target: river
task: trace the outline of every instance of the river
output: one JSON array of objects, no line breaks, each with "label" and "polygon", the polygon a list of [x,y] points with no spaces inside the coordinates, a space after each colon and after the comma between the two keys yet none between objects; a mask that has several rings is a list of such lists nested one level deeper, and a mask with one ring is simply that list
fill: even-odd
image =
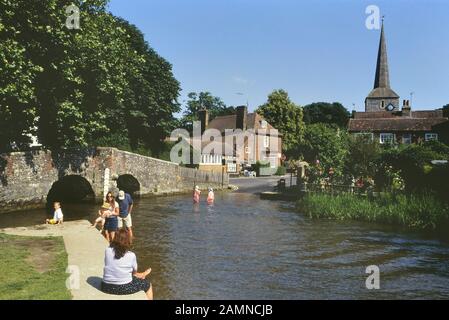
[{"label": "river", "polygon": [[[255,184],[246,179],[232,181],[241,186],[241,191],[217,193],[215,204],[209,207],[204,201],[198,206],[192,205],[190,195],[150,198],[143,198],[135,202],[133,220],[136,239],[134,246],[140,268],[152,267],[151,279],[156,299],[449,299],[449,241],[431,234],[360,222],[313,220],[294,210],[294,203],[261,200],[254,192],[273,183],[273,179],[261,179]],[[0,215],[0,227],[20,226],[41,223],[46,216],[45,210],[35,210],[31,212]],[[93,219],[97,208],[91,204],[65,205],[64,212],[67,220],[83,218]],[[380,269],[380,290],[369,290],[365,288],[366,268],[371,265],[377,265]]]}]

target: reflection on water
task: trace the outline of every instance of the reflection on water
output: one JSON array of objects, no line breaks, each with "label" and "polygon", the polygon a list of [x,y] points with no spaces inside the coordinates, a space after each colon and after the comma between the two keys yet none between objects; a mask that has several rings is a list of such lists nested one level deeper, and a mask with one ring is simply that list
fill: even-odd
[{"label": "reflection on water", "polygon": [[[193,206],[190,196],[145,198],[135,202],[133,221],[136,238],[134,249],[137,254],[140,270],[149,266],[153,269],[151,278],[156,299],[323,299],[333,298],[362,299],[449,298],[449,243],[423,233],[407,232],[389,227],[362,223],[319,220],[311,220],[295,212],[292,203],[260,201],[257,195],[242,193],[216,193],[215,205],[208,205],[204,202]],[[45,210],[36,210],[31,212],[0,215],[0,227],[30,225],[42,222],[46,216]],[[90,204],[64,206],[65,219],[95,218],[96,207]],[[381,289],[372,291],[365,289],[365,268],[370,265],[379,265],[381,273]]]}]

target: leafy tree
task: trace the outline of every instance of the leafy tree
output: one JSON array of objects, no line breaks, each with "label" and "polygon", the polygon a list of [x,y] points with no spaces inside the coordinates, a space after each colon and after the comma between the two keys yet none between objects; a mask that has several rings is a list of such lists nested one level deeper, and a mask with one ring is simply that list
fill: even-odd
[{"label": "leafy tree", "polygon": [[[17,41],[15,35],[15,28],[10,26],[6,25],[3,17],[0,21],[0,122],[0,150],[6,150],[11,147],[11,143],[15,143],[19,147],[26,145],[30,142],[30,138],[26,135],[33,133],[32,129],[36,112],[36,103],[32,84],[38,73],[43,69],[28,59],[25,46]],[[0,11],[8,18],[12,16],[11,11],[5,10],[3,1],[1,3]],[[6,35],[10,35],[9,39]]]},{"label": "leafy tree", "polygon": [[346,108],[341,104],[337,102],[332,103],[320,102],[305,105],[304,110],[304,122],[307,124],[321,123],[332,124],[346,129],[350,116],[350,114]]},{"label": "leafy tree", "polygon": [[[179,85],[171,71],[171,65],[150,48],[139,30],[122,19],[117,18],[104,10],[108,0],[49,0],[44,2],[37,0],[0,0],[0,10],[3,14],[0,24],[0,69],[2,76],[0,83],[0,149],[8,150],[14,141],[19,148],[25,146],[29,138],[26,134],[37,133],[40,143],[49,148],[83,147],[118,133],[127,137],[135,148],[140,143],[156,149],[175,121],[172,114],[180,109],[177,103]],[[65,7],[73,3],[80,8],[81,29],[77,30],[68,30],[65,25],[66,18]]]},{"label": "leafy tree", "polygon": [[282,151],[289,156],[294,156],[297,145],[301,142],[304,134],[303,111],[301,107],[293,103],[290,99],[287,92],[281,89],[273,91],[268,97],[268,101],[259,107],[256,112],[262,116],[275,128],[282,134]]},{"label": "leafy tree", "polygon": [[119,18],[117,23],[123,27],[126,31],[128,36],[128,41],[131,49],[138,53],[144,63],[137,64],[137,70],[128,69],[129,74],[130,84],[125,88],[126,96],[125,102],[128,112],[124,115],[126,128],[129,134],[131,144],[134,148],[140,143],[149,148],[158,155],[164,148],[163,140],[176,126],[176,120],[172,114],[181,110],[177,101],[180,88],[179,83],[173,76],[170,64],[156,53],[148,44],[144,39],[143,34],[133,25]]},{"label": "leafy tree", "polygon": [[346,173],[351,174],[354,178],[363,177],[373,177],[376,173],[377,164],[382,151],[379,143],[376,139],[372,139],[370,135],[366,134],[358,134],[348,136],[348,151],[346,159],[345,168]]},{"label": "leafy tree", "polygon": [[344,130],[320,123],[319,123],[306,126],[303,140],[297,147],[297,153],[306,161],[313,164],[319,160],[320,166],[327,173],[332,167],[336,175],[342,175],[347,154],[347,134]]},{"label": "leafy tree", "polygon": [[443,116],[445,117],[449,117],[449,104],[446,104],[446,105],[442,107],[443,112]]},{"label": "leafy tree", "polygon": [[210,92],[201,92],[199,93],[193,92],[188,93],[188,98],[183,116],[180,122],[182,127],[188,129],[186,130],[192,131],[193,127],[193,122],[199,120],[198,111],[204,109],[208,110],[209,114],[209,120],[211,120],[218,116],[234,114],[236,110],[232,107],[227,107],[225,103],[218,97],[212,96]]}]

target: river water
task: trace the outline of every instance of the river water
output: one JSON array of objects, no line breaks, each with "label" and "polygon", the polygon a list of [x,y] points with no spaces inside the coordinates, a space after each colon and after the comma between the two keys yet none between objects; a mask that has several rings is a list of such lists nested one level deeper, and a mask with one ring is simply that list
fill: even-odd
[{"label": "river water", "polygon": [[[136,237],[134,247],[140,268],[152,267],[151,279],[156,299],[438,299],[449,298],[449,241],[435,235],[398,229],[366,223],[312,220],[294,210],[294,203],[260,200],[253,190],[244,188],[239,192],[216,193],[215,205],[209,206],[205,203],[193,206],[189,195],[152,198],[144,198],[136,201],[133,216],[134,229]],[[0,215],[0,227],[30,225],[42,222],[46,215],[44,209],[31,212]],[[95,216],[96,206],[90,204],[66,205],[64,211],[66,220],[85,218],[92,220]],[[365,284],[366,268],[371,265],[377,265],[380,269],[380,290],[367,290]]]}]

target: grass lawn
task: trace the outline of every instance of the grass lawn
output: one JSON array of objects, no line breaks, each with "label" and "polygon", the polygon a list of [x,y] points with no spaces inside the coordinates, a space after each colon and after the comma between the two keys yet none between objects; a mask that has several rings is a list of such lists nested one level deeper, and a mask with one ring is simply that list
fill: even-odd
[{"label": "grass lawn", "polygon": [[66,271],[68,260],[62,237],[28,237],[8,235],[0,233],[0,299],[17,300],[64,300],[72,298],[70,291],[66,287],[65,282],[69,275]]}]

